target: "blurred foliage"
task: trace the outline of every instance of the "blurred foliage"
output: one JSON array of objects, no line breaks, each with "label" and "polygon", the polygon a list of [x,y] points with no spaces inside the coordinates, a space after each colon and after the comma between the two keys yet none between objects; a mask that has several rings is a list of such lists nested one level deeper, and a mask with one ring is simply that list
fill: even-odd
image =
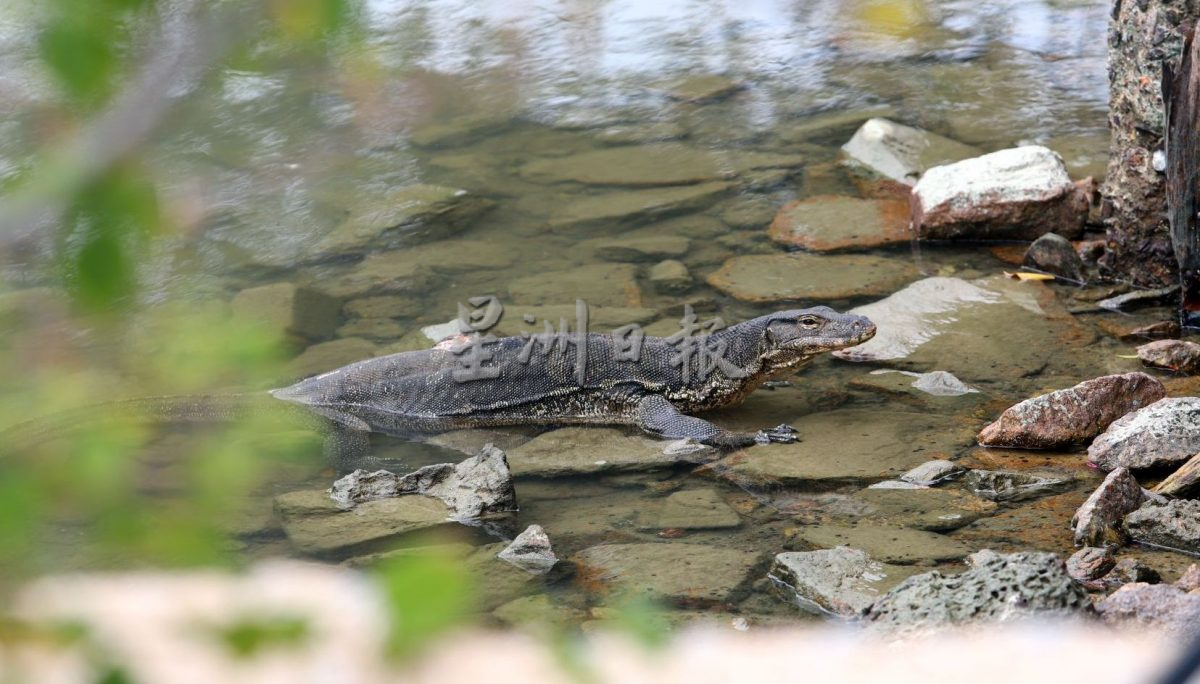
[{"label": "blurred foliage", "polygon": [[460,558],[450,553],[439,553],[435,545],[416,552],[399,554],[380,563],[375,570],[384,590],[393,620],[389,648],[393,656],[401,659],[413,657],[429,642],[464,620],[475,606],[476,600],[469,573]]}]

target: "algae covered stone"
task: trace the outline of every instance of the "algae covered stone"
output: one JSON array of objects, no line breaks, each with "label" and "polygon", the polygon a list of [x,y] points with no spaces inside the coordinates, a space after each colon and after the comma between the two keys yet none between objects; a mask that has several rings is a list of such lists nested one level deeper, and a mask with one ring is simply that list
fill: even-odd
[{"label": "algae covered stone", "polygon": [[708,277],[708,283],[717,289],[742,301],[760,303],[790,301],[826,301],[885,295],[918,278],[920,274],[914,265],[905,261],[867,255],[766,254],[739,256],[730,259],[717,271]]},{"label": "algae covered stone", "polygon": [[453,235],[465,229],[477,218],[494,207],[494,202],[462,189],[432,185],[416,184],[390,191],[379,197],[364,201],[350,209],[347,218],[322,240],[314,249],[317,254],[329,256],[358,252],[370,247],[397,242],[410,242]]}]

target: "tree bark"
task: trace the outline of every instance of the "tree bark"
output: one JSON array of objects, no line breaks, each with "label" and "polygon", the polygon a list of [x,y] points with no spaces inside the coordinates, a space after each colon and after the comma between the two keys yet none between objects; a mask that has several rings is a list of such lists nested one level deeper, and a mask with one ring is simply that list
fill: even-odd
[{"label": "tree bark", "polygon": [[1115,0],[1108,33],[1110,98],[1109,121],[1111,134],[1110,155],[1105,181],[1101,188],[1107,244],[1101,264],[1107,276],[1145,286],[1161,286],[1177,282],[1178,269],[1166,213],[1166,156],[1164,148],[1165,120],[1162,92],[1164,64],[1171,73],[1178,70],[1185,34],[1200,13],[1200,0]]},{"label": "tree bark", "polygon": [[1163,95],[1167,123],[1166,144],[1167,159],[1166,180],[1166,199],[1174,251],[1179,266],[1182,295],[1180,311],[1182,325],[1195,327],[1200,324],[1200,218],[1197,214],[1197,197],[1200,192],[1200,78],[1200,44],[1196,43],[1194,27],[1187,35],[1180,64],[1177,71],[1164,64]]}]

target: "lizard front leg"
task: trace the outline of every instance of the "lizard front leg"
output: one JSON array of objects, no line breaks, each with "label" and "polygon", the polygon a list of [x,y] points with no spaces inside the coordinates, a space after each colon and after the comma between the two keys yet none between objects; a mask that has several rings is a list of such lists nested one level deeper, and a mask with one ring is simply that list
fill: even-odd
[{"label": "lizard front leg", "polygon": [[637,419],[639,427],[648,432],[664,438],[675,439],[690,438],[707,445],[726,448],[735,448],[775,442],[790,443],[797,441],[795,430],[785,424],[769,430],[761,430],[755,433],[727,431],[708,421],[681,413],[677,407],[660,395],[647,395],[637,403]]}]

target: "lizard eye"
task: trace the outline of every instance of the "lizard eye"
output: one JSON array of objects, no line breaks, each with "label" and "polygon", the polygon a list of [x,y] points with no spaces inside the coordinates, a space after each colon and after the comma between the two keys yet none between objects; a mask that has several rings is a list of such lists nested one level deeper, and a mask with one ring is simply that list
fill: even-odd
[{"label": "lizard eye", "polygon": [[798,324],[803,327],[811,329],[817,327],[821,324],[821,320],[819,317],[811,315],[806,315],[798,318]]}]

